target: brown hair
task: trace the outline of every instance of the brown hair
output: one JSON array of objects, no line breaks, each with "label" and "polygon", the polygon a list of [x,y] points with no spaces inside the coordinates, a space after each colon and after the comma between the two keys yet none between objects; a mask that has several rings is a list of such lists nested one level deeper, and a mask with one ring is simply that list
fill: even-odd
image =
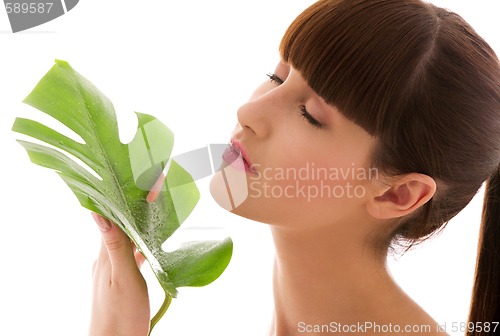
[{"label": "brown hair", "polygon": [[[438,188],[434,197],[419,210],[390,229],[387,241],[392,243],[404,241],[411,246],[438,231],[470,202],[484,182],[489,179],[483,211],[482,230],[470,320],[478,322],[500,321],[500,177],[498,169],[500,161],[500,65],[494,51],[459,15],[418,0],[320,0],[304,11],[291,25],[284,36],[280,48],[282,59],[298,70],[315,92],[345,115],[377,138],[377,144],[372,156],[373,165],[390,176],[415,172],[429,175],[436,180]],[[470,333],[476,335],[486,335],[486,333]]]}]

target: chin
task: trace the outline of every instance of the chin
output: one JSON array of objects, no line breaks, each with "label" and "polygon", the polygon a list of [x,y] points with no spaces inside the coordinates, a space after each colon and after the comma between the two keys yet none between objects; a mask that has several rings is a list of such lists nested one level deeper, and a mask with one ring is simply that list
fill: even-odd
[{"label": "chin", "polygon": [[[274,225],[278,225],[281,221],[273,217],[278,217],[275,211],[271,209],[265,204],[261,203],[262,200],[258,200],[248,195],[247,185],[241,181],[238,183],[226,183],[228,176],[224,176],[220,171],[213,175],[209,187],[213,198],[219,206],[228,211],[241,217],[266,224]],[[267,203],[268,200],[263,200]]]},{"label": "chin", "polygon": [[[287,225],[297,219],[297,214],[295,210],[299,209],[296,202],[289,203],[284,200],[273,198],[266,198],[262,196],[263,192],[258,190],[253,190],[249,187],[252,181],[243,170],[229,166],[225,166],[212,176],[209,187],[210,193],[217,204],[224,209],[245,218],[267,224],[280,226],[281,225]],[[262,197],[256,197],[256,192]]]}]

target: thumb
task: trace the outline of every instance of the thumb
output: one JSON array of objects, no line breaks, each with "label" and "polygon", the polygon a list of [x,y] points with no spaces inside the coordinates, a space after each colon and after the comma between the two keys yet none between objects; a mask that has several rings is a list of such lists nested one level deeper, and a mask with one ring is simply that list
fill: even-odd
[{"label": "thumb", "polygon": [[133,251],[132,245],[128,237],[120,228],[113,224],[107,219],[95,213],[91,213],[98,226],[102,234],[102,241],[103,245],[101,249],[101,254],[107,254],[113,270],[115,272],[120,272],[121,269],[129,269],[129,267],[137,268]]}]

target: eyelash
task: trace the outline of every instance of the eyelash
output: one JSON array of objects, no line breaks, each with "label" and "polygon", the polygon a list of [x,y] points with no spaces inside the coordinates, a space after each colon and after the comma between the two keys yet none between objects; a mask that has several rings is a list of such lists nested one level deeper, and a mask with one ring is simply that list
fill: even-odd
[{"label": "eyelash", "polygon": [[324,126],[313,117],[311,115],[306,109],[306,107],[302,105],[301,107],[300,105],[300,109],[302,117],[308,121],[313,127],[317,128],[321,128]]},{"label": "eyelash", "polygon": [[[301,105],[300,107],[301,115],[304,119],[308,121],[313,127],[318,128],[322,128],[324,125],[319,122],[307,111],[305,106]],[[284,83],[284,81],[274,73],[270,73],[266,75],[270,78],[270,81],[280,85]]]},{"label": "eyelash", "polygon": [[267,75],[270,79],[271,82],[274,82],[278,84],[279,85],[283,84],[285,82],[275,74],[273,73],[268,73]]}]

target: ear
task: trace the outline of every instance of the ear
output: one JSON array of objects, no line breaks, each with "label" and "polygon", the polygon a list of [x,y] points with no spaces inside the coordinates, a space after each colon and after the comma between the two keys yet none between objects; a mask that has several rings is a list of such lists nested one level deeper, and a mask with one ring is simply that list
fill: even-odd
[{"label": "ear", "polygon": [[412,173],[403,176],[395,181],[391,181],[391,185],[382,187],[374,188],[374,195],[368,200],[367,209],[370,215],[379,219],[384,219],[399,218],[411,213],[429,201],[434,195],[436,191],[436,183],[433,178],[423,174],[416,173]]}]

